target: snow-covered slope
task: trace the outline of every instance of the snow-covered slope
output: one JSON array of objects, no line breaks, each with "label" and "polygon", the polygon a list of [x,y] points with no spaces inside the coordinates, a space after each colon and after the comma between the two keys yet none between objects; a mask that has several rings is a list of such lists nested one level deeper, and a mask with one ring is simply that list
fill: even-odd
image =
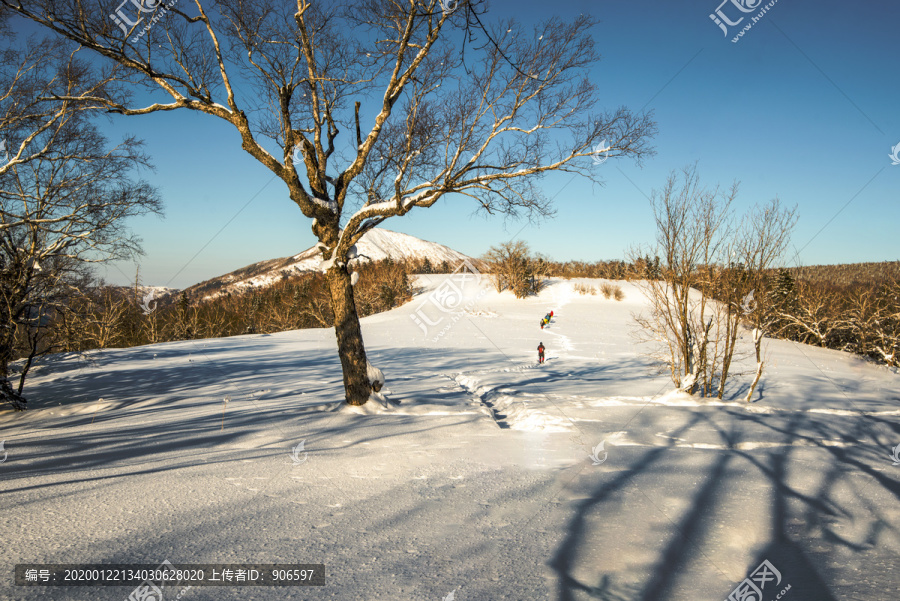
[{"label": "snow-covered slope", "polygon": [[[367,258],[373,261],[378,261],[390,258],[396,261],[427,258],[436,266],[445,261],[452,265],[471,258],[446,246],[414,237],[409,235],[379,228],[375,228],[366,233],[357,244],[358,255],[362,258]],[[314,247],[294,256],[293,268],[302,271],[313,271],[317,269],[321,261]]]},{"label": "snow-covered slope", "polygon": [[[9,456],[0,466],[0,538],[8,571],[17,563],[325,563],[326,587],[193,587],[179,601],[234,600],[683,601],[749,598],[730,594],[765,560],[779,573],[765,582],[763,601],[895,601],[900,585],[900,461],[894,466],[890,450],[900,443],[900,380],[897,373],[835,351],[770,340],[758,402],[736,401],[753,371],[753,361],[736,360],[733,386],[722,402],[674,394],[667,375],[657,373],[633,338],[631,314],[645,307],[638,288],[623,281],[624,301],[575,294],[575,281],[554,280],[538,297],[520,300],[495,292],[485,279],[418,276],[419,295],[402,307],[361,320],[369,358],[386,376],[385,395],[400,406],[366,405],[366,416],[342,407],[341,373],[332,330],[321,329],[181,342],[57,357],[37,368],[25,391],[34,408],[23,414],[0,413],[0,437]],[[134,587],[15,587],[9,572],[0,582],[0,600],[123,601]],[[538,342],[546,346],[547,363],[536,364]],[[542,331],[538,320],[553,309],[553,323]]]},{"label": "snow-covered slope", "polygon": [[[226,293],[267,286],[284,277],[299,273],[318,270],[321,263],[321,257],[314,246],[296,255],[289,257],[264,261],[249,265],[233,272],[198,284],[187,289],[189,295],[198,295],[204,298],[210,298]],[[413,236],[384,229],[376,228],[366,233],[356,245],[360,261],[378,261],[390,258],[396,261],[417,260],[429,259],[436,268],[445,261],[453,268],[463,261],[473,261],[473,259],[446,246],[417,238]]]}]

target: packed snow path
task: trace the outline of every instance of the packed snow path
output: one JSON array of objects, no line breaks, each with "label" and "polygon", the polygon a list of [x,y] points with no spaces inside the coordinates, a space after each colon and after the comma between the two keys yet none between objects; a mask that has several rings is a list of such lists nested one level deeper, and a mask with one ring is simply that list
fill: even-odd
[{"label": "packed snow path", "polygon": [[[18,563],[325,563],[328,585],[314,588],[191,588],[180,600],[259,599],[408,600],[515,600],[534,599],[630,601],[723,600],[766,559],[781,573],[777,588],[768,581],[764,601],[790,587],[782,599],[895,601],[900,584],[900,466],[892,466],[891,448],[900,443],[900,381],[896,374],[842,353],[774,341],[758,403],[738,402],[745,376],[722,402],[670,394],[671,382],[656,372],[631,337],[631,313],[642,307],[639,291],[624,283],[624,302],[573,294],[573,282],[556,281],[537,298],[518,300],[467,284],[456,313],[440,312],[433,292],[446,284],[447,276],[421,276],[418,297],[399,309],[362,320],[370,361],[386,373],[386,396],[401,404],[385,408],[371,401],[361,410],[340,409],[341,375],[330,329],[174,343],[57,357],[37,370],[26,391],[33,409],[23,414],[0,413],[0,434],[8,458],[0,466],[0,533],[8,569],[0,584],[0,599],[123,600],[134,588],[48,588],[12,586],[12,568]],[[553,307],[551,329],[541,332],[537,321]],[[538,366],[536,347],[543,340],[549,362]]]}]

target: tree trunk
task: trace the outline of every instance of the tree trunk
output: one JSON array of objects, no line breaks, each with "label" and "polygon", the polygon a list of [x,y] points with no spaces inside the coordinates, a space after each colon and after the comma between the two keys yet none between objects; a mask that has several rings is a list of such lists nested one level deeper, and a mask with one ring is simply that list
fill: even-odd
[{"label": "tree trunk", "polygon": [[761,352],[762,336],[762,332],[758,327],[753,331],[754,339],[755,354],[757,363],[757,369],[749,390],[745,398],[745,402],[750,402],[752,397],[759,382],[763,371],[764,365]]},{"label": "tree trunk", "polygon": [[11,404],[14,409],[18,411],[26,409],[26,399],[14,389],[9,379],[9,364],[15,360],[15,352],[16,332],[14,320],[15,310],[19,305],[15,300],[16,289],[11,290],[7,289],[0,307],[0,405],[7,403]]},{"label": "tree trunk", "polygon": [[18,392],[14,390],[11,383],[8,378],[9,355],[11,348],[9,344],[4,344],[4,356],[0,357],[0,404],[9,403],[17,411],[24,411],[27,407],[27,401],[21,394],[21,385]]},{"label": "tree trunk", "polygon": [[364,405],[367,401],[372,389],[367,372],[367,360],[350,275],[345,266],[340,266],[336,264],[326,272],[326,279],[330,290],[334,320],[334,326],[342,368],[346,402],[351,405]]},{"label": "tree trunk", "polygon": [[736,347],[737,339],[741,322],[741,318],[731,304],[726,310],[725,321],[726,329],[722,359],[720,379],[717,394],[718,399],[723,399],[725,387]]}]

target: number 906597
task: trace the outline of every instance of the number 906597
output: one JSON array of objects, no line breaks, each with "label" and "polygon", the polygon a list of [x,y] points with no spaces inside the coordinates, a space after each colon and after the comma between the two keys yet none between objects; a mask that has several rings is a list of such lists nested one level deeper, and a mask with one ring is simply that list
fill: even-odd
[{"label": "number 906597", "polygon": [[276,569],[272,571],[272,579],[276,581],[308,581],[313,579],[314,570],[310,569]]}]

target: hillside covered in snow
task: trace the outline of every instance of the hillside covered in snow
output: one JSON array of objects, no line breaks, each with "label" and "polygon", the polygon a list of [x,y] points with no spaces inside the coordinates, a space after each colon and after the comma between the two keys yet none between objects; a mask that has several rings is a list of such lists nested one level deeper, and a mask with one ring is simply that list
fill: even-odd
[{"label": "hillside covered in snow", "polygon": [[[898,374],[848,354],[776,340],[768,341],[768,366],[755,403],[738,402],[753,362],[737,361],[733,388],[722,402],[678,394],[633,339],[631,314],[646,306],[638,288],[623,281],[624,301],[575,293],[577,281],[555,280],[537,297],[518,301],[475,278],[449,296],[447,275],[419,276],[419,295],[404,306],[361,320],[369,357],[386,375],[385,400],[354,409],[342,405],[343,392],[333,330],[317,329],[170,343],[56,356],[38,367],[29,385],[30,411],[0,414],[7,459],[0,466],[0,533],[9,572],[17,563],[325,563],[325,587],[193,587],[179,600],[401,600],[720,601],[762,579],[763,601],[894,601],[900,585],[900,465],[891,460],[891,447],[900,443]],[[122,601],[132,590],[124,587],[16,587],[9,576],[0,580],[0,599]],[[555,317],[544,331],[537,322],[551,309]],[[547,363],[536,363],[539,342],[547,347]]]},{"label": "hillside covered in snow", "polygon": [[[314,246],[296,255],[255,263],[221,276],[200,283],[187,289],[189,295],[204,298],[214,297],[229,292],[240,292],[269,285],[283,278],[300,273],[318,271],[321,264],[321,256]],[[409,235],[379,228],[367,232],[357,244],[359,261],[379,261],[391,259],[397,262],[428,260],[436,267],[445,262],[454,267],[464,260],[472,263],[473,259],[446,246],[414,237]]]}]

